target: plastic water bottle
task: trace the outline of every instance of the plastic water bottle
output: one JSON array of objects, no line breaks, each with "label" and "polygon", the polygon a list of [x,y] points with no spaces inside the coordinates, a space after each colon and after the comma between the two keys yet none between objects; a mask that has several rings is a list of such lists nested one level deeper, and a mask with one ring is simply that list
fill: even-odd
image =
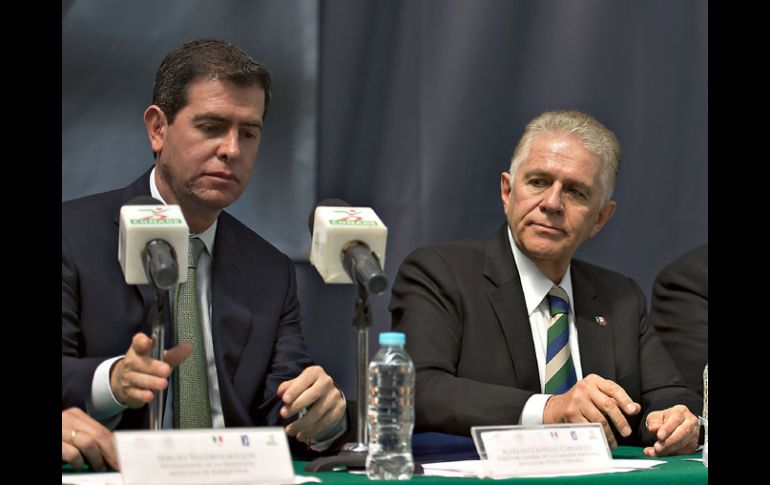
[{"label": "plastic water bottle", "polygon": [[[703,417],[708,419],[708,364],[705,365],[703,376]],[[705,431],[703,450],[702,455],[704,466],[708,469],[708,425],[706,422],[704,431]]]},{"label": "plastic water bottle", "polygon": [[414,423],[414,393],[415,371],[413,363],[404,348],[405,334],[398,332],[384,332],[379,335],[380,349],[369,364],[368,373],[369,390],[368,401],[368,424],[369,439],[366,463],[367,474],[370,479],[407,480],[412,477],[414,465],[411,446],[411,440]]}]

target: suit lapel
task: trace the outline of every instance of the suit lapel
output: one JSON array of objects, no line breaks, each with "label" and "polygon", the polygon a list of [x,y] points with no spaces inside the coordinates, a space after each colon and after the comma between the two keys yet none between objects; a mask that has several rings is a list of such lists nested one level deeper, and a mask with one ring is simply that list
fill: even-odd
[{"label": "suit lapel", "polygon": [[487,290],[487,295],[502,329],[513,365],[517,387],[536,392],[541,392],[541,388],[530,323],[526,308],[522,287],[507,235],[508,226],[504,225],[493,238],[487,241],[485,247],[484,275],[496,286]]},{"label": "suit lapel", "polygon": [[607,317],[607,310],[599,299],[597,291],[585,269],[578,261],[573,260],[571,270],[572,275],[575,319],[580,352],[580,358],[583,376],[593,373],[610,380],[616,380],[615,359],[612,332],[612,321],[608,321],[605,325],[601,325],[597,322],[596,317]]},{"label": "suit lapel", "polygon": [[233,381],[241,360],[243,348],[247,341],[251,327],[252,315],[246,292],[248,288],[243,272],[244,264],[237,241],[228,222],[228,217],[224,212],[219,219],[214,250],[215,254],[212,266],[212,334],[215,358],[221,376],[225,371],[229,381]]}]

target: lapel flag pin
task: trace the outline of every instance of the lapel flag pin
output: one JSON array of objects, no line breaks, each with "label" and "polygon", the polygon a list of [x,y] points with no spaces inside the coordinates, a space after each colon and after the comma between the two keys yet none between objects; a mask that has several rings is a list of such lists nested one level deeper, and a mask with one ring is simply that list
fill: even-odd
[{"label": "lapel flag pin", "polygon": [[602,316],[595,316],[595,322],[599,325],[603,327],[607,325],[607,320]]}]

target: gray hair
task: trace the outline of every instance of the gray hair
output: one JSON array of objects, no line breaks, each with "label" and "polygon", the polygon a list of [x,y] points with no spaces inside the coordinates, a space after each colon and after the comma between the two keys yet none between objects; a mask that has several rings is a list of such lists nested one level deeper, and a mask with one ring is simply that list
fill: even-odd
[{"label": "gray hair", "polygon": [[598,121],[589,115],[578,111],[557,110],[542,113],[528,123],[523,134],[514,151],[509,172],[513,177],[521,164],[528,156],[532,139],[537,135],[543,133],[567,133],[575,135],[583,144],[585,148],[600,157],[602,164],[600,172],[600,182],[602,190],[601,206],[611,199],[619,169],[621,158],[621,150],[619,142],[615,134]]}]

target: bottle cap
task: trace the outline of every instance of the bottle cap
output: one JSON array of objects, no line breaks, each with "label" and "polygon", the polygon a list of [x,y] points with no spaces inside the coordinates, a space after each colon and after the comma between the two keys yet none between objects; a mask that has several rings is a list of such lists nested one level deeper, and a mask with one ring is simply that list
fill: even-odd
[{"label": "bottle cap", "polygon": [[379,334],[379,345],[405,345],[405,334],[401,332],[383,332]]}]

